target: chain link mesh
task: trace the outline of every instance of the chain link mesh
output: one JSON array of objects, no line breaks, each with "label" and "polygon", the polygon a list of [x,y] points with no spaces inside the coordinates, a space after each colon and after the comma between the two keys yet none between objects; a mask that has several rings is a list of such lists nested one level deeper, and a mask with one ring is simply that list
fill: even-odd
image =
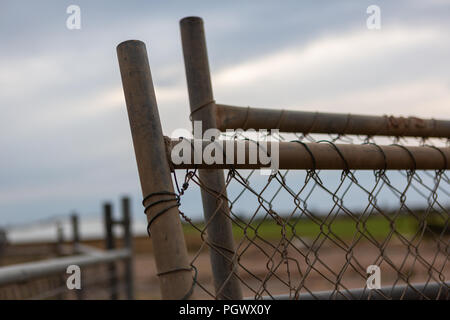
[{"label": "chain link mesh", "polygon": [[[187,170],[181,187],[174,174],[182,205],[184,193],[195,192],[187,187],[193,183],[217,198],[217,209],[210,221],[196,221],[189,216],[189,212],[181,213],[184,223],[185,234],[192,259],[191,264],[198,272],[195,279],[197,296],[204,298],[218,298],[223,287],[214,289],[207,249],[221,253],[226,249],[209,241],[207,234],[209,224],[214,215],[225,214],[219,209],[224,200],[228,203],[235,245],[232,257],[235,267],[234,272],[240,283],[245,297],[258,299],[265,298],[276,298],[280,295],[292,299],[298,299],[306,294],[314,298],[317,291],[329,291],[331,298],[341,296],[350,299],[362,298],[360,291],[357,295],[350,289],[365,288],[368,276],[367,267],[373,265],[380,266],[382,286],[391,290],[377,291],[386,299],[393,299],[395,289],[405,287],[415,290],[418,298],[423,299],[448,298],[450,268],[448,267],[450,234],[449,230],[450,180],[445,170],[426,171],[422,170],[391,171],[387,170],[364,170],[322,171],[311,168],[307,170],[280,170],[275,174],[264,176],[256,170],[225,170],[227,197],[210,190],[201,180],[196,170]],[[413,145],[448,146],[450,141],[443,139],[426,139],[319,135],[305,134],[277,134],[270,137],[279,141],[361,144],[370,143],[376,145],[396,144],[401,147]],[[423,283],[425,287],[433,283],[440,287],[439,294],[432,296],[411,286],[417,283]],[[222,139],[254,140],[251,134],[240,131],[223,134]]]}]

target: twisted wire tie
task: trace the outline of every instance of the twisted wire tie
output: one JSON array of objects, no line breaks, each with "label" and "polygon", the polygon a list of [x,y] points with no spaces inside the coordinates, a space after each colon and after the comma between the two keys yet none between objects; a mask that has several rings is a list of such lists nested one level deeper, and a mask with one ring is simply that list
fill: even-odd
[{"label": "twisted wire tie", "polygon": [[196,283],[197,285],[198,272],[197,268],[193,265],[191,265],[190,268],[181,267],[158,273],[157,272],[157,276],[160,276],[176,272],[181,271],[190,271],[194,270],[194,274],[192,284],[190,288],[186,294],[180,299],[183,300],[187,300],[192,296]]},{"label": "twisted wire tie", "polygon": [[[171,202],[175,201],[176,203],[165,208],[156,213],[149,221],[147,227],[147,232],[150,237],[151,237],[150,231],[150,227],[155,220],[162,215],[170,210],[171,209],[180,206],[180,200],[179,195],[173,192],[165,191],[161,191],[159,192],[155,192],[148,195],[144,197],[142,203],[145,208],[143,213],[147,214],[148,209],[162,203]],[[157,200],[157,201],[152,202],[146,206],[144,202],[155,196],[173,196],[173,198]]]},{"label": "twisted wire tie", "polygon": [[189,118],[192,122],[193,120],[192,116],[197,112],[207,106],[211,104],[215,104],[215,100],[210,100],[212,101],[208,101],[208,102],[201,105],[193,109],[190,114],[189,117]]},{"label": "twisted wire tie", "polygon": [[[143,206],[145,207],[144,212],[146,214],[148,209],[158,204],[169,202],[176,201],[176,203],[161,210],[152,217],[149,221],[147,227],[147,232],[150,237],[150,227],[153,222],[159,217],[173,208],[180,206],[180,196],[174,192],[164,191],[159,192],[155,192],[145,196],[142,202]],[[189,271],[194,270],[193,281],[191,287],[187,293],[183,296],[181,300],[187,300],[192,296],[197,280],[198,271],[195,266],[191,265],[191,268],[182,267],[158,273],[157,276],[159,276],[179,271]],[[145,205],[145,201],[155,196],[172,196],[175,198],[164,199],[158,200],[153,202],[146,206]],[[188,186],[188,182],[183,183],[183,192]],[[186,217],[180,211],[179,213],[184,217]]]}]

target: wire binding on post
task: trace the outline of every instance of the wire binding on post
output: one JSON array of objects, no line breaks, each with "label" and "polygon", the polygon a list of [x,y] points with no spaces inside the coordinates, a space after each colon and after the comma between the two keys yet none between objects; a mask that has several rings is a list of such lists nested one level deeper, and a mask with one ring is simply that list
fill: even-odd
[{"label": "wire binding on post", "polygon": [[[179,196],[175,193],[166,191],[163,191],[159,192],[155,192],[148,195],[143,199],[142,203],[145,208],[143,213],[147,214],[147,210],[156,205],[163,203],[169,202],[176,201],[176,203],[161,210],[154,215],[149,221],[147,227],[147,232],[149,236],[151,236],[150,231],[150,227],[153,222],[159,217],[165,213],[172,208],[180,206],[180,200]],[[173,196],[173,198],[165,199],[158,200],[153,202],[146,206],[145,203],[146,201],[155,196]]]},{"label": "wire binding on post", "polygon": [[201,105],[197,107],[193,110],[191,112],[189,116],[190,121],[193,121],[192,116],[198,111],[211,104],[215,104],[215,100],[212,100],[208,102]]},{"label": "wire binding on post", "polygon": [[[151,238],[150,228],[151,224],[159,217],[171,209],[180,206],[180,196],[174,192],[164,191],[148,194],[143,200],[142,203],[145,208],[143,213],[147,214],[147,210],[154,206],[158,204],[176,201],[176,203],[165,208],[156,213],[149,221],[147,227],[147,233]],[[159,276],[179,271],[189,271],[194,270],[194,274],[192,284],[189,290],[180,300],[188,300],[192,296],[195,286],[197,282],[197,278],[198,272],[195,266],[191,265],[191,268],[182,267],[158,273],[157,276]],[[146,201],[155,196],[171,196],[174,198],[163,199],[155,201],[146,206],[145,203]],[[182,188],[181,195],[186,190],[188,186],[188,182],[186,180]],[[184,214],[180,211],[179,212],[184,218]],[[178,182],[177,187],[178,189]]]}]

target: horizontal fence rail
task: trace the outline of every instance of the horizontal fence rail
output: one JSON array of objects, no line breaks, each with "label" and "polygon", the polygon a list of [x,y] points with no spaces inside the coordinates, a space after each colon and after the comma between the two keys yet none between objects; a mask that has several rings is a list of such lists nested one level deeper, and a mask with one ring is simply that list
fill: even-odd
[{"label": "horizontal fence rail", "polygon": [[313,112],[286,110],[277,110],[260,108],[240,107],[218,104],[216,105],[217,119],[217,128],[222,131],[229,129],[235,130],[240,129],[244,130],[253,129],[257,130],[262,129],[278,129],[282,132],[292,132],[357,135],[380,136],[400,136],[423,137],[433,137],[450,138],[450,121],[430,119],[423,119],[416,117],[375,116],[363,115]]},{"label": "horizontal fence rail", "polygon": [[[306,135],[297,142],[280,142],[280,171],[265,178],[254,171],[263,165],[249,165],[247,156],[243,165],[219,165],[202,163],[195,165],[172,164],[174,169],[187,169],[183,186],[179,191],[181,204],[188,191],[188,184],[193,183],[216,197],[217,205],[227,203],[231,211],[230,217],[233,227],[233,235],[236,245],[231,261],[238,261],[237,273],[245,295],[256,299],[449,299],[448,269],[449,223],[449,180],[447,175],[449,147],[392,145],[358,144],[345,143],[340,139],[306,143],[302,141],[315,139],[310,135]],[[198,287],[210,297],[217,298],[217,294],[211,291],[200,259],[203,245],[217,251],[221,243],[213,243],[203,236],[210,227],[210,220],[193,222],[187,210],[180,214],[186,222],[186,237],[193,243],[195,229],[202,247],[193,254],[192,264],[199,268]],[[209,189],[197,174],[197,168],[228,169],[226,176],[226,187],[230,195],[226,197]],[[367,279],[366,268],[370,265],[380,266],[383,288],[371,290],[363,289]],[[230,140],[235,151],[242,145],[247,154],[252,145],[258,147],[258,140],[242,139],[245,133],[236,133],[236,140]],[[186,139],[166,140],[169,155],[179,143],[186,143],[182,150],[193,150],[195,141]],[[200,140],[201,150],[205,150],[213,142]]]},{"label": "horizontal fence rail", "polygon": [[71,265],[77,265],[81,268],[84,267],[93,266],[130,258],[132,253],[129,249],[119,249],[103,252],[97,252],[84,256],[74,256],[59,258],[48,260],[3,267],[0,268],[0,285],[6,285],[18,282],[23,282],[51,275],[64,275],[68,266]]},{"label": "horizontal fence rail", "polygon": [[[86,243],[81,240],[79,217],[76,213],[71,213],[70,220],[65,217],[61,216],[55,221],[49,221],[52,227],[54,222],[57,229],[57,241],[19,244],[8,243],[6,251],[1,260],[3,267],[0,267],[0,299],[16,299],[20,300],[27,299],[39,300],[46,299],[75,299],[79,300],[90,299],[134,299],[133,246],[131,224],[130,199],[122,196],[121,203],[122,218],[114,219],[113,204],[108,202],[103,204],[103,216],[105,239],[92,239]],[[79,281],[71,278],[71,285],[77,284],[75,289],[66,282],[76,269],[68,269],[69,265],[79,267]],[[63,219],[70,221],[71,238],[64,236]],[[114,227],[119,227],[123,232],[123,239],[118,239]],[[40,224],[34,224],[40,229]]]},{"label": "horizontal fence rail", "polygon": [[[256,169],[268,167],[267,163],[262,163],[259,155],[252,164],[248,155],[261,147],[270,154],[272,143],[277,143],[279,147],[279,169],[316,169],[345,170],[350,169],[369,170],[383,169],[392,170],[409,169],[426,170],[433,169],[442,170],[449,169],[450,163],[450,147],[413,146],[409,147],[398,145],[381,146],[373,144],[354,145],[350,144],[319,143],[287,142],[267,142],[263,147],[255,142],[247,140],[223,140],[214,142],[203,140],[190,140],[186,139],[176,140],[171,140],[167,138],[166,142],[169,159],[172,159],[173,154],[181,154],[185,151],[190,153],[187,163],[172,163],[173,169],[191,169],[195,168],[202,169]],[[206,163],[203,154],[215,143],[219,152],[223,152],[222,163]],[[246,156],[239,162],[238,156],[239,152]],[[200,159],[197,164],[195,158]],[[230,147],[226,148],[228,143]]]},{"label": "horizontal fence rail", "polygon": [[[448,300],[450,297],[450,281],[444,284],[436,283],[419,283],[412,285],[400,285],[395,287],[387,286],[378,289],[370,290],[366,288],[364,289],[353,289],[346,291],[323,291],[311,293],[304,293],[298,296],[298,300],[352,300],[356,299],[365,300],[369,299],[374,300],[384,300],[388,299],[399,300],[412,300],[423,299],[423,298],[431,300]],[[286,300],[290,298],[289,295],[278,295],[280,296],[268,297],[263,297],[263,300],[271,300],[275,299],[280,300]]]}]

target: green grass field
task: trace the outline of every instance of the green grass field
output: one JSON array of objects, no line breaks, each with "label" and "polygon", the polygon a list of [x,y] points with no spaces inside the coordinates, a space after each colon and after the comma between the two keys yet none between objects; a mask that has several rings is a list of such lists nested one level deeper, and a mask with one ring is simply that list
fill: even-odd
[{"label": "green grass field", "polygon": [[[344,239],[349,239],[353,237],[357,234],[363,233],[377,239],[381,239],[386,238],[391,231],[391,223],[387,218],[380,215],[375,215],[367,219],[364,224],[356,221],[348,217],[338,217],[334,220],[329,219],[324,222],[324,218],[315,222],[309,219],[289,219],[283,218],[286,236],[290,237],[295,233],[298,237],[307,238],[314,238],[321,234],[324,236],[337,237]],[[233,223],[233,234],[236,239],[240,239],[245,236],[252,239],[256,236],[269,240],[275,240],[280,239],[283,229],[281,225],[277,224],[275,220],[268,216],[265,220],[252,221],[247,227],[243,221],[241,224]],[[395,220],[393,226],[397,232],[409,237],[418,231],[419,221],[411,215],[399,215]],[[186,236],[198,234],[197,229],[185,223],[183,226]],[[196,227],[203,230],[205,224],[201,223],[195,223]],[[321,221],[325,223],[321,226]]]}]

